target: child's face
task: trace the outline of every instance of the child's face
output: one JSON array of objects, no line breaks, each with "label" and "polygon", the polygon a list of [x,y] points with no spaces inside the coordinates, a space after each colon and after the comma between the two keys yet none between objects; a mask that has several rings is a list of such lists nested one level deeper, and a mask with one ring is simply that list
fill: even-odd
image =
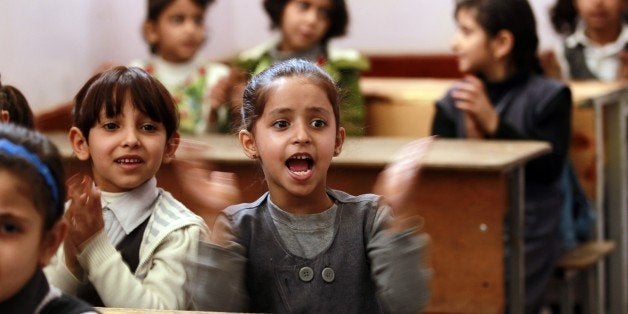
[{"label": "child's face", "polygon": [[475,9],[461,8],[456,15],[457,25],[457,30],[452,41],[452,48],[458,59],[458,64],[460,72],[472,72],[470,73],[484,72],[491,67],[493,59],[488,36],[481,26],[477,23],[475,15]]},{"label": "child's face", "polygon": [[336,123],[331,103],[322,89],[304,78],[297,77],[279,78],[273,84],[273,88],[270,92],[262,115],[255,123],[252,135],[245,131],[246,137],[241,134],[240,139],[245,150],[249,156],[256,155],[260,160],[273,200],[279,204],[284,200],[291,200],[324,193],[327,174],[332,158],[340,152],[345,135],[343,128],[336,129]]},{"label": "child's face", "polygon": [[174,135],[171,141],[167,141],[166,131],[163,123],[156,122],[134,107],[128,98],[124,103],[122,112],[116,116],[110,118],[106,116],[104,106],[100,114],[99,119],[90,131],[88,140],[86,142],[76,127],[70,131],[70,138],[77,157],[82,160],[87,160],[91,158],[94,180],[96,184],[102,191],[111,192],[122,192],[131,190],[139,186],[154,176],[163,162],[169,162],[174,156],[178,134]]},{"label": "child's face", "polygon": [[42,235],[43,231],[43,216],[38,211],[32,199],[31,188],[19,177],[13,172],[0,168],[0,293],[0,303],[8,299],[20,290],[33,275],[38,267],[42,267],[47,264],[51,254],[46,250]]},{"label": "child's face", "polygon": [[166,8],[159,17],[156,22],[147,22],[146,27],[146,36],[149,42],[157,45],[157,54],[167,61],[178,63],[185,62],[191,60],[203,45],[206,37],[206,33],[204,23],[204,18],[205,10],[190,0],[176,0]]},{"label": "child's face", "polygon": [[625,0],[574,0],[575,6],[580,16],[583,20],[587,28],[605,30],[610,28],[608,27],[619,27],[621,23],[621,18],[623,2]]},{"label": "child's face", "polygon": [[318,45],[327,32],[330,26],[329,13],[332,7],[331,0],[291,0],[284,8],[281,21],[281,25],[282,41],[280,47],[281,50],[287,52],[297,52],[306,50]]}]

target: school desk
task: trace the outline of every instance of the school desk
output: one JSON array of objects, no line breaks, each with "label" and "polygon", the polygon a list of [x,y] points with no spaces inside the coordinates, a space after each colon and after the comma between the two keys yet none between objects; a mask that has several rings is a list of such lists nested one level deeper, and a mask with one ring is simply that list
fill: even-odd
[{"label": "school desk", "polygon": [[[599,313],[605,312],[604,308],[606,291],[608,291],[611,313],[628,313],[628,128],[628,86],[627,82],[604,83],[593,81],[569,82],[573,94],[574,106],[572,117],[572,139],[570,156],[584,190],[590,199],[594,201],[598,214],[595,233],[596,239],[612,239],[617,245],[616,251],[609,258],[609,286],[605,290],[605,263],[598,264],[597,279],[597,298],[589,303],[595,305]],[[454,81],[449,79],[404,78],[363,78],[360,83],[367,100],[367,134],[377,136],[425,136],[429,134],[436,100],[442,97]]]},{"label": "school desk", "polygon": [[[427,312],[455,312],[502,313],[505,305],[503,222],[508,218],[512,227],[510,236],[514,250],[512,268],[508,270],[512,277],[510,296],[513,312],[521,312],[523,296],[523,279],[522,231],[524,200],[523,194],[524,180],[523,167],[527,161],[550,151],[550,145],[544,142],[522,141],[474,141],[450,139],[437,139],[425,159],[423,172],[415,200],[417,213],[425,218],[425,231],[431,236],[430,263],[434,270],[431,301]],[[335,158],[328,176],[328,186],[354,194],[370,193],[376,177],[398,149],[408,142],[408,138],[365,137],[348,139],[340,156]],[[261,171],[258,165],[244,156],[234,136],[204,135],[184,139],[207,143],[210,147],[194,156],[217,170],[233,172],[237,174],[246,201],[254,200],[266,189]],[[65,135],[51,135],[65,157],[65,166],[69,174],[87,170],[86,166],[81,164],[73,157]],[[173,168],[165,165],[158,174],[158,184],[168,190],[185,203],[186,197],[175,180],[172,180]],[[184,152],[179,152],[176,158],[191,158]]]}]

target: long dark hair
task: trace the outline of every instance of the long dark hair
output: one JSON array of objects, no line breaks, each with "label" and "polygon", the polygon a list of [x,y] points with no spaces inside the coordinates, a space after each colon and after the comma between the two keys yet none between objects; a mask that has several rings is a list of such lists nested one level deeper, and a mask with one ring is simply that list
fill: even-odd
[{"label": "long dark hair", "polygon": [[485,30],[489,37],[493,37],[503,30],[511,32],[514,38],[514,44],[511,53],[511,59],[518,73],[534,72],[539,74],[543,72],[541,68],[537,53],[539,42],[536,29],[536,23],[533,11],[527,0],[456,0],[455,15],[461,8],[470,9],[475,9],[476,19],[479,25]]}]

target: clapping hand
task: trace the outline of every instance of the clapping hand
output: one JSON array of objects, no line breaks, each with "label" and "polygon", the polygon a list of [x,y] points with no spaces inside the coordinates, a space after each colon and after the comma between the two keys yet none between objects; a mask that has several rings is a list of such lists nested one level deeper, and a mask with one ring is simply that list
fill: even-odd
[{"label": "clapping hand", "polygon": [[390,226],[391,230],[400,231],[408,227],[403,223],[408,221],[407,218],[416,215],[412,200],[412,198],[416,195],[419,178],[419,174],[424,156],[426,155],[433,141],[433,137],[427,137],[410,143],[403,147],[397,154],[394,159],[379,175],[374,187],[374,193],[381,195],[380,202],[391,207],[393,212],[393,218]]},{"label": "clapping hand", "polygon": [[[223,209],[230,205],[240,203],[242,198],[235,174],[231,173],[216,171],[212,171],[208,166],[201,161],[190,157],[186,158],[178,158],[174,160],[175,173],[176,179],[183,193],[185,194],[186,206],[203,218],[208,227],[212,227],[215,219]],[[207,149],[207,146],[201,143],[186,140],[182,140],[179,148],[183,156],[195,156],[202,150]]]},{"label": "clapping hand", "polygon": [[495,135],[499,122],[499,116],[491,103],[485,90],[484,85],[480,79],[472,75],[467,75],[465,79],[456,83],[452,95],[455,100],[455,106],[466,114],[465,124],[473,124],[465,126],[469,137],[482,137]]},{"label": "clapping hand", "polygon": [[76,257],[82,250],[85,244],[91,237],[104,228],[104,224],[100,196],[100,191],[94,185],[92,179],[88,176],[81,174],[76,174],[68,179],[66,183],[70,202],[67,210],[64,216],[68,223],[68,235],[64,241],[64,250],[67,266],[70,271],[77,276],[81,273],[81,269]]}]

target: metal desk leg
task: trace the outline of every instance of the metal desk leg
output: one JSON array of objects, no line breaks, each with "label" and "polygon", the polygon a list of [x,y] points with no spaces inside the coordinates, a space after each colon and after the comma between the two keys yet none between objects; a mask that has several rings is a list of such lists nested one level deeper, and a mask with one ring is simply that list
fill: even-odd
[{"label": "metal desk leg", "polygon": [[511,259],[508,271],[510,276],[508,291],[509,295],[509,309],[510,313],[524,313],[525,307],[525,269],[524,258],[525,254],[524,249],[524,221],[525,199],[525,179],[523,166],[519,166],[512,171],[509,178],[509,216],[509,242],[511,249]]}]

